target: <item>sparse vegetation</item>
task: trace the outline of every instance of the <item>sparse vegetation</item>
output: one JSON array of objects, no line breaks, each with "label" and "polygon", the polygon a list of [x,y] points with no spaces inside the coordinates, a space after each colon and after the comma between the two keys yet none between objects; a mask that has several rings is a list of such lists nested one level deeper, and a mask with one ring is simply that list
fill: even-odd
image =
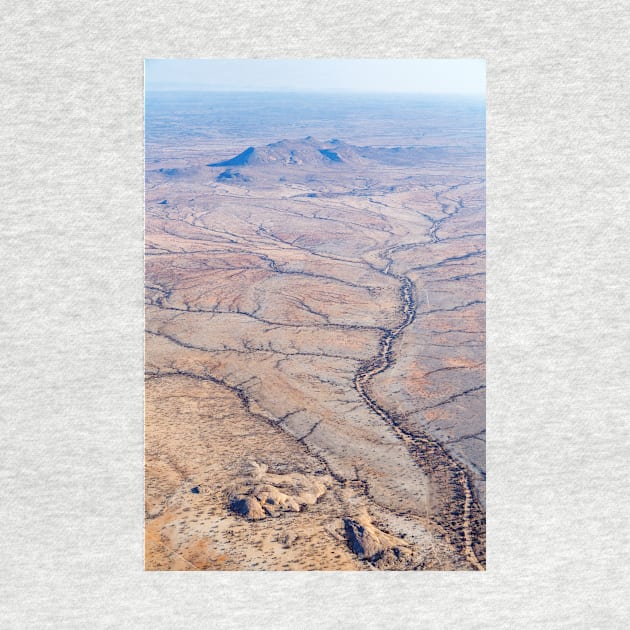
[{"label": "sparse vegetation", "polygon": [[[147,121],[146,252],[146,564],[152,570],[373,570],[483,569],[485,565],[485,323],[485,207],[483,113],[446,104],[434,107],[406,102],[393,107],[371,101],[346,103],[348,118],[327,114],[325,98],[314,98],[308,120],[314,135],[341,138],[324,142],[312,136],[265,143],[226,108],[209,132],[185,132],[193,114],[165,102]],[[265,135],[283,137],[297,114],[288,106],[283,120],[274,118],[261,96],[256,115],[267,121]]]}]

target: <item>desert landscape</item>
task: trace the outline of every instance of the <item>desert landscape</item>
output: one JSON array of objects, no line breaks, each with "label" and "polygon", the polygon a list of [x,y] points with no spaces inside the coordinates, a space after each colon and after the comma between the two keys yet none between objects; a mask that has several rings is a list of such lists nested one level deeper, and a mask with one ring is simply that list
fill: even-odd
[{"label": "desert landscape", "polygon": [[164,93],[147,94],[145,119],[146,209],[145,569],[158,570],[485,570],[485,109],[483,101],[443,96],[258,93]]}]

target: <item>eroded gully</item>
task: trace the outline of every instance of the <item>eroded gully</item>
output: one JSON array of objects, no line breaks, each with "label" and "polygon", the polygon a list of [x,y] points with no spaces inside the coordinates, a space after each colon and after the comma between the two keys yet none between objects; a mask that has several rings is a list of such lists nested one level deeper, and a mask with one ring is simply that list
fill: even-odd
[{"label": "eroded gully", "polygon": [[435,481],[437,486],[446,488],[446,495],[437,514],[432,516],[450,542],[472,567],[484,571],[485,521],[482,510],[474,498],[468,472],[462,465],[449,455],[439,441],[418,429],[411,433],[403,428],[397,415],[377,402],[371,392],[370,383],[374,377],[390,368],[395,361],[391,351],[394,343],[415,319],[418,308],[411,279],[391,271],[392,259],[381,272],[395,279],[400,283],[402,322],[395,328],[385,330],[380,340],[379,352],[360,366],[354,378],[354,386],[366,405],[391,427],[396,436],[404,442],[406,447],[420,468]]}]

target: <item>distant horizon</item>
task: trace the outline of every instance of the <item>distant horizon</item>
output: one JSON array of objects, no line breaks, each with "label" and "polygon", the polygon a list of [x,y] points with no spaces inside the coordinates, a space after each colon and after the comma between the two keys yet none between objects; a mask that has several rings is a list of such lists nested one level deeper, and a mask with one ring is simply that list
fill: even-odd
[{"label": "distant horizon", "polygon": [[485,60],[473,59],[298,59],[145,59],[145,93],[149,94],[165,92],[258,93],[330,94],[349,95],[353,94],[407,96],[447,96],[486,99]]},{"label": "distant horizon", "polygon": [[260,94],[314,95],[347,96],[355,95],[376,96],[385,98],[390,96],[395,97],[400,96],[412,98],[419,97],[442,97],[452,99],[463,97],[474,101],[486,101],[486,93],[446,92],[390,92],[357,90],[325,89],[303,89],[299,90],[285,89],[242,89],[194,87],[178,88],[167,85],[145,89],[145,95],[164,94]]}]

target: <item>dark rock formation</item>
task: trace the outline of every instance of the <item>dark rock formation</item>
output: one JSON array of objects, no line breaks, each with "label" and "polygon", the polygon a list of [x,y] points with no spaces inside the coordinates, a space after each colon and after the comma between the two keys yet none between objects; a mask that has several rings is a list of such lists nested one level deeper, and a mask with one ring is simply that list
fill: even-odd
[{"label": "dark rock formation", "polygon": [[259,501],[254,497],[250,496],[242,497],[237,496],[232,498],[230,502],[230,509],[236,513],[241,515],[250,520],[259,520],[265,518],[265,514]]}]

